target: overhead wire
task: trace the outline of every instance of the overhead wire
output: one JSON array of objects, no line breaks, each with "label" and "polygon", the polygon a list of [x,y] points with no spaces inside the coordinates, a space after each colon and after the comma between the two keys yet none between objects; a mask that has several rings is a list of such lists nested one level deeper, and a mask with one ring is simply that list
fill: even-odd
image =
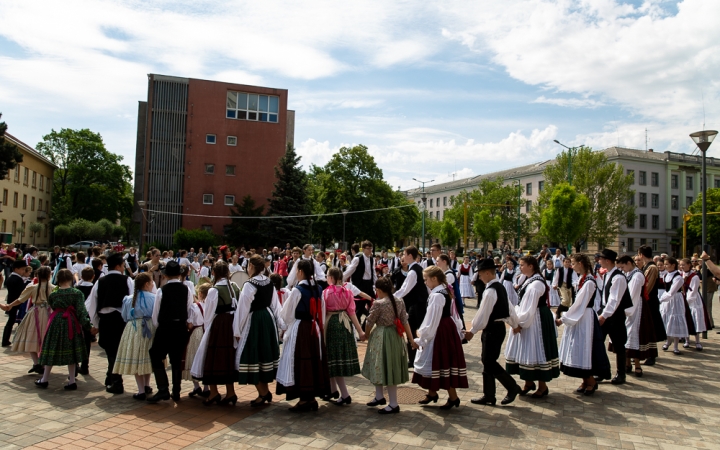
[{"label": "overhead wire", "polygon": [[383,211],[411,207],[416,207],[415,203],[410,203],[405,205],[354,211],[313,214],[301,215],[277,216],[225,216],[182,213],[141,208],[145,212],[150,213],[176,215],[191,217],[229,219],[269,219],[273,220],[278,219],[307,218],[313,217],[334,216],[346,214],[358,214],[362,213]]}]

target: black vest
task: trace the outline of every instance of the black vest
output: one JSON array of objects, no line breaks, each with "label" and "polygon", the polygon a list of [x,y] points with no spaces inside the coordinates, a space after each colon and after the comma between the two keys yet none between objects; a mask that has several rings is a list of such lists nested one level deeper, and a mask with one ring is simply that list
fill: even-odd
[{"label": "black vest", "polygon": [[593,293],[592,297],[588,303],[587,308],[593,308],[594,310],[596,295],[597,297],[597,284],[594,278],[593,278],[588,274],[585,281],[583,285],[589,283],[587,282],[592,282],[595,286],[596,288]]},{"label": "black vest", "polygon": [[10,275],[5,282],[5,285],[7,289],[7,303],[11,303],[19,298],[25,288],[29,283],[29,282],[24,281],[22,277],[18,275]]},{"label": "black vest", "polygon": [[497,320],[509,317],[509,305],[506,288],[501,283],[497,282],[492,284],[487,288],[495,290],[497,299],[489,317],[488,322],[489,324]]},{"label": "black vest", "polygon": [[[544,282],[545,288],[543,294],[539,296],[537,306],[539,308],[543,306],[547,306],[548,297],[549,293],[547,286]],[[519,296],[519,302],[521,302],[526,292],[528,287],[535,281],[542,281],[535,279],[534,281],[529,283],[525,284],[520,290],[518,294]]]},{"label": "black vest", "polygon": [[554,271],[550,271],[546,269],[545,269],[544,274],[544,278],[551,283],[554,277]]},{"label": "black vest", "polygon": [[[623,293],[616,310],[613,314],[613,316],[619,311],[623,311],[628,308],[632,306],[632,301],[629,289],[626,286],[625,292]],[[604,292],[605,303],[607,304],[607,299],[609,299],[611,286],[612,288],[613,279],[619,276],[625,277],[624,276],[623,272],[619,270],[613,273],[613,274],[605,285]]]},{"label": "black vest", "polygon": [[188,318],[187,310],[188,288],[184,283],[180,282],[166,283],[161,289],[162,294],[160,307],[158,315],[158,324],[176,322],[186,322]]},{"label": "black vest", "polygon": [[451,311],[453,299],[452,298],[447,291],[443,290],[439,293],[443,295],[443,296],[445,300],[441,316],[443,318],[450,317],[451,315]]},{"label": "black vest", "polygon": [[233,296],[236,300],[240,298],[239,297],[239,289],[236,289],[236,285],[231,285],[233,290],[232,294],[231,296],[230,290],[230,286],[226,285],[217,285],[213,287],[218,291],[218,302],[216,307],[215,314],[227,313],[235,310],[232,303]]},{"label": "black vest", "polygon": [[412,307],[420,308],[424,310],[427,308],[427,301],[429,296],[426,285],[423,280],[422,269],[419,264],[415,263],[409,270],[416,272],[416,284],[403,299],[408,309]]},{"label": "black vest", "polygon": [[97,293],[97,312],[106,307],[117,308],[121,308],[124,297],[132,293],[128,293],[127,276],[115,273],[110,273],[101,278],[97,282],[98,286]]},{"label": "black vest", "polygon": [[245,283],[250,283],[256,288],[256,292],[253,300],[250,307],[250,312],[258,311],[270,307],[272,303],[272,299],[274,291],[274,286],[268,280],[268,283],[264,285],[261,285],[257,282],[253,280],[250,280]]},{"label": "black vest", "polygon": [[391,274],[391,281],[393,282],[393,286],[396,291],[399,290],[407,277],[402,271],[401,268],[396,268]]},{"label": "black vest", "polygon": [[515,271],[511,272],[509,272],[506,270],[504,270],[503,273],[503,280],[513,282],[514,280],[515,275]]},{"label": "black vest", "polygon": [[427,260],[426,258],[426,267],[429,267],[435,265],[435,264],[432,258],[428,258]]},{"label": "black vest", "polygon": [[319,285],[311,286],[304,284],[298,284],[296,287],[301,291],[301,298],[296,307],[295,314],[295,318],[298,320],[312,320],[313,318],[311,311],[311,298],[321,299],[322,288]]},{"label": "black vest", "polygon": [[358,253],[353,257],[358,259],[358,264],[356,268],[351,277],[351,280],[354,285],[360,288],[363,282],[373,282],[373,267],[370,268],[370,280],[365,280],[363,279],[365,272],[365,259],[363,253]]},{"label": "black vest", "polygon": [[84,286],[76,286],[76,289],[80,290],[83,294],[85,299],[87,299],[89,297],[92,290],[94,286],[92,285],[87,285],[89,286],[82,285]]},{"label": "black vest", "polygon": [[559,277],[558,288],[562,288],[565,285],[567,289],[572,289],[572,270],[569,270],[566,275],[565,271],[565,267],[559,267]]}]

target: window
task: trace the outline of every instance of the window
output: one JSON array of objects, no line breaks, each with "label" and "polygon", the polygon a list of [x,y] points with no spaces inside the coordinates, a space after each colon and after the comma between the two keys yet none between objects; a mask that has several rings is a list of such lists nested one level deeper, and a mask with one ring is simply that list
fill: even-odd
[{"label": "window", "polygon": [[202,229],[205,231],[207,231],[212,232],[213,230],[212,225],[202,225]]},{"label": "window", "polygon": [[686,199],[686,207],[689,207],[693,202],[693,197],[691,196],[687,196]]},{"label": "window", "polygon": [[657,252],[658,250],[658,239],[652,239],[651,242],[652,251]]},{"label": "window", "polygon": [[627,228],[635,228],[635,221],[633,218],[632,220],[628,220],[628,222],[626,224]]},{"label": "window", "polygon": [[686,176],[686,189],[692,191],[693,189],[693,177],[691,176]]},{"label": "window", "polygon": [[647,239],[645,238],[641,238],[640,241],[640,245],[642,246],[646,245],[647,241]]},{"label": "window", "polygon": [[24,194],[23,197],[23,202],[22,209],[27,209],[27,195]]},{"label": "window", "polygon": [[671,209],[674,210],[678,210],[679,208],[679,197],[676,195],[672,195],[671,198]]},{"label": "window", "polygon": [[526,201],[526,213],[530,213],[532,208],[532,201],[528,201],[530,200]]},{"label": "window", "polygon": [[41,175],[40,177],[39,190],[42,191],[43,191],[44,187],[44,175]]},{"label": "window", "polygon": [[212,134],[206,134],[206,144],[216,144],[216,135]]},{"label": "window", "polygon": [[42,211],[43,201],[42,199],[38,199],[38,211]]},{"label": "window", "polygon": [[46,187],[46,191],[47,193],[51,193],[51,181],[48,177]]},{"label": "window", "polygon": [[13,207],[16,208],[18,207],[18,194],[16,191],[14,194],[13,205]]},{"label": "window", "polygon": [[654,208],[659,208],[659,194],[651,194],[651,207]]},{"label": "window", "polygon": [[630,204],[628,205],[634,206],[635,204],[635,195],[634,193],[630,195],[628,203]]},{"label": "window", "polygon": [[32,197],[31,200],[31,211],[35,211],[35,197]]},{"label": "window", "polygon": [[224,205],[227,206],[233,206],[235,203],[235,196],[233,195],[225,195],[224,198]]},{"label": "window", "polygon": [[651,186],[658,187],[659,185],[659,173],[655,172],[652,172],[651,175]]},{"label": "window", "polygon": [[716,188],[720,188],[720,179],[715,179],[714,182],[714,187]]},{"label": "window", "polygon": [[235,136],[228,136],[227,139],[227,145],[230,146],[236,146],[237,144],[237,137]]},{"label": "window", "polygon": [[657,230],[659,229],[659,215],[652,215],[652,229]]},{"label": "window", "polygon": [[628,238],[627,241],[627,252],[632,252],[635,250],[634,247],[634,238]]},{"label": "window", "polygon": [[16,232],[17,228],[17,223],[18,222],[14,221],[12,223],[12,231],[11,229],[13,236]]},{"label": "window", "polygon": [[647,194],[645,193],[640,193],[639,196],[639,207],[647,207]]},{"label": "window", "polygon": [[278,123],[279,105],[279,97],[238,92],[228,91],[227,95],[226,112],[226,118],[244,120]]},{"label": "window", "polygon": [[443,197],[443,206],[447,206],[447,197]]},{"label": "window", "polygon": [[436,207],[438,207],[439,209],[440,205],[440,198],[439,196],[436,200]]},{"label": "window", "polygon": [[539,181],[538,184],[538,191],[539,193],[543,191],[544,189],[544,181]]},{"label": "window", "polygon": [[639,185],[641,185],[643,186],[647,184],[646,175],[646,171],[640,171],[639,174]]},{"label": "window", "polygon": [[679,181],[679,176],[675,174],[671,175],[671,188],[674,189],[678,189]]},{"label": "window", "polygon": [[226,175],[229,176],[235,176],[235,167],[237,166],[231,165],[227,165],[226,168]]},{"label": "window", "polygon": [[205,173],[208,174],[214,174],[214,164],[205,164]]},{"label": "window", "polygon": [[14,181],[19,183],[20,175],[20,165],[16,165],[15,170],[15,172]]},{"label": "window", "polygon": [[436,219],[439,220],[440,218],[440,211],[436,211]]},{"label": "window", "polygon": [[647,227],[647,215],[645,214],[640,214],[639,217],[640,218],[639,222],[639,227],[642,229],[646,229]]},{"label": "window", "polygon": [[6,232],[6,227],[7,223],[6,219],[2,219],[2,221],[0,223],[0,232]]},{"label": "window", "polygon": [[528,196],[532,195],[532,183],[527,183],[526,186],[526,195]]},{"label": "window", "polygon": [[671,219],[671,228],[674,229],[678,229],[679,227],[679,217],[677,216],[672,216]]},{"label": "window", "polygon": [[635,177],[634,170],[627,170],[627,175],[631,176],[632,178],[631,186],[635,184]]},{"label": "window", "polygon": [[34,170],[32,173],[32,188],[35,189],[37,188],[37,174]]},{"label": "window", "polygon": [[3,193],[2,200],[2,204],[6,206],[8,205],[8,190],[4,188]]},{"label": "window", "polygon": [[432,208],[434,203],[434,199],[430,199],[430,208]]},{"label": "window", "polygon": [[23,184],[27,186],[28,185],[29,177],[29,170],[28,168],[24,168]]},{"label": "window", "polygon": [[213,194],[204,194],[203,197],[203,204],[210,205],[214,204],[213,203]]}]

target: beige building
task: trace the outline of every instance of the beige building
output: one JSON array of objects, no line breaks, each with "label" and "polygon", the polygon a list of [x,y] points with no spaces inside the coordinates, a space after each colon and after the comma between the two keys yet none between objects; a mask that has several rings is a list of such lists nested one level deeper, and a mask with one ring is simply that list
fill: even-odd
[{"label": "beige building", "polygon": [[[0,191],[2,195],[0,209],[0,233],[12,233],[12,242],[17,243],[33,244],[39,247],[47,247],[50,243],[50,232],[49,227],[50,217],[52,182],[54,172],[57,167],[49,160],[34,149],[6,132],[7,141],[18,146],[23,155],[23,161],[10,171],[6,179],[0,180]],[[30,229],[35,222],[42,226],[41,230],[33,234]]]},{"label": "beige building", "polygon": [[[701,157],[682,153],[648,151],[615,147],[603,150],[610,162],[620,164],[627,173],[632,173],[635,180],[633,186],[635,193],[630,202],[636,206],[636,222],[622,226],[623,231],[609,247],[621,253],[635,253],[640,245],[651,245],[655,252],[663,252],[677,256],[681,254],[682,238],[676,231],[682,227],[683,212],[701,193]],[[478,186],[481,179],[503,178],[506,184],[521,183],[524,189],[521,212],[526,213],[530,211],[544,185],[543,173],[546,166],[555,161],[549,160],[532,164],[446,183],[425,187],[428,214],[441,221],[445,210],[451,207],[453,199],[464,190],[469,191]],[[706,157],[707,173],[707,186],[711,188],[720,187],[720,160]],[[408,196],[421,206],[422,188],[407,191]],[[589,251],[597,250],[593,243],[589,243]],[[687,248],[690,254],[698,249]],[[470,248],[477,247],[471,240]]]}]

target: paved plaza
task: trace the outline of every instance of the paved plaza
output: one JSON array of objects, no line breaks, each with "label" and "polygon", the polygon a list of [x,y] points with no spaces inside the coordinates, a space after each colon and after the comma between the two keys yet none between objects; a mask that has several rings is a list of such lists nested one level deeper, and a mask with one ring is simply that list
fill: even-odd
[{"label": "paved plaza", "polygon": [[[32,382],[38,377],[26,373],[32,364],[26,355],[13,354],[6,348],[0,352],[0,410],[4,419],[0,434],[0,449],[33,448],[92,449],[201,448],[230,449],[370,448],[383,449],[427,448],[493,449],[497,448],[638,449],[720,448],[720,360],[720,336],[711,331],[703,352],[687,349],[680,357],[669,353],[661,354],[655,367],[646,367],[642,379],[629,374],[627,384],[616,387],[605,381],[593,398],[575,394],[579,380],[562,376],[549,384],[550,396],[538,400],[520,397],[510,406],[482,407],[471,404],[469,399],[480,396],[482,380],[480,358],[481,348],[479,336],[465,346],[470,388],[459,392],[462,402],[459,409],[440,411],[437,406],[446,402],[446,393],[442,391],[439,404],[423,407],[415,404],[423,392],[409,384],[400,389],[401,414],[382,416],[364,405],[373,397],[374,389],[362,376],[353,377],[348,383],[353,405],[341,407],[323,403],[317,413],[293,414],[286,410],[291,405],[276,395],[272,405],[255,409],[248,404],[256,395],[253,387],[235,388],[239,398],[237,407],[204,407],[199,400],[186,397],[192,385],[184,381],[183,398],[177,405],[170,401],[151,405],[131,399],[135,384],[133,377],[125,377],[126,394],[114,396],[106,393],[102,385],[106,363],[102,349],[93,343],[89,376],[78,376],[78,391],[67,392],[62,389],[67,368],[57,367],[47,390],[37,389]],[[468,323],[475,311],[472,300],[465,313]],[[362,360],[366,344],[359,345]],[[4,301],[5,289],[0,292],[0,301]],[[503,397],[502,385],[497,394]]]}]

